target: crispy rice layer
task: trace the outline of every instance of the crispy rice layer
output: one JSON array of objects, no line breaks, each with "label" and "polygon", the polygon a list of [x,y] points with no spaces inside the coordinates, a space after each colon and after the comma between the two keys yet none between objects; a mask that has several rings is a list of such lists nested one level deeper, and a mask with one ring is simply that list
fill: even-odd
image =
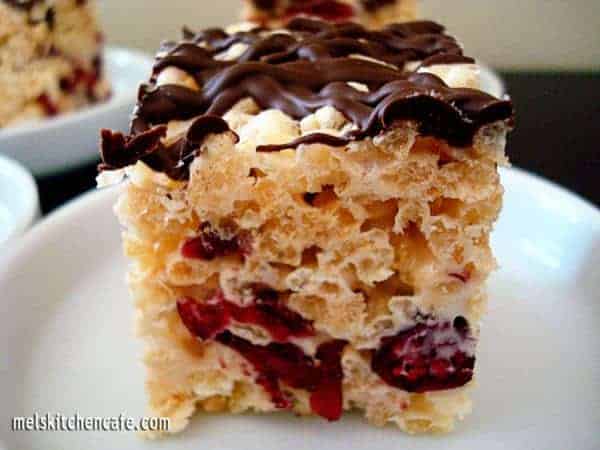
[{"label": "crispy rice layer", "polygon": [[[243,140],[237,144],[226,134],[208,139],[203,157],[194,161],[190,184],[174,182],[140,164],[128,169],[130,182],[116,209],[125,229],[124,238],[126,254],[134,261],[128,278],[138,309],[138,330],[146,343],[147,385],[152,413],[172,418],[173,432],[182,428],[196,408],[237,412],[276,410],[263,389],[254,382],[256,374],[242,356],[217,343],[197,341],[182,324],[176,310],[176,299],[188,295],[201,300],[218,288],[230,299],[244,305],[245,289],[256,282],[288,294],[280,301],[313,322],[319,336],[302,340],[308,353],[323,339],[332,337],[349,341],[343,357],[345,409],[361,408],[370,422],[379,425],[392,421],[408,432],[449,430],[470,408],[464,388],[420,394],[409,393],[387,385],[370,370],[368,350],[377,348],[381,339],[414,325],[417,312],[448,320],[463,315],[476,332],[485,304],[484,281],[495,265],[489,246],[489,233],[500,209],[502,192],[495,165],[503,160],[503,130],[484,129],[472,149],[456,151],[431,138],[419,138],[409,125],[377,140],[357,143],[345,150],[313,145],[275,154],[258,154]],[[222,226],[222,233],[244,230],[252,235],[252,252],[242,261],[232,256],[206,261],[184,258],[179,250],[187,239],[196,236],[201,222]],[[273,110],[251,115],[239,131],[242,137],[260,123],[260,131],[272,136],[273,130],[286,130],[280,114]],[[306,392],[290,390],[296,413],[309,414]],[[265,334],[259,329],[232,330],[255,343],[265,344]],[[303,199],[305,192],[318,193],[314,205],[307,205]]]},{"label": "crispy rice layer", "polygon": [[102,40],[93,2],[79,2],[75,0],[59,0],[51,2],[35,2],[31,8],[13,6],[0,1],[0,89],[3,95],[0,104],[0,128],[28,120],[34,120],[63,113],[105,99],[109,93],[109,87],[102,73]]}]

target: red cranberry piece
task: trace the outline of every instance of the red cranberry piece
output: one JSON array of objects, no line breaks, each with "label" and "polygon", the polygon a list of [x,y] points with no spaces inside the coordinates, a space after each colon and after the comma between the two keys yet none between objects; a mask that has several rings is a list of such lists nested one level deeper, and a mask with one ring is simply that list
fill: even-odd
[{"label": "red cranberry piece", "polygon": [[313,328],[311,323],[307,321],[298,314],[279,303],[272,304],[266,303],[259,303],[255,306],[246,308],[232,307],[232,315],[235,320],[244,323],[252,323],[260,326],[268,330],[274,340],[278,342],[284,342],[288,341],[290,337],[301,337],[310,336],[314,334]]},{"label": "red cranberry piece", "polygon": [[370,12],[373,12],[387,5],[391,4],[395,1],[393,0],[361,0],[362,6],[363,4],[364,9]]},{"label": "red cranberry piece", "polygon": [[265,346],[259,346],[226,331],[216,337],[217,341],[235,350],[251,363],[258,373],[256,382],[261,385],[270,396],[273,403],[277,408],[287,409],[293,406],[282,391],[279,384],[279,380],[294,388],[311,391],[310,402],[313,412],[331,421],[340,419],[343,407],[342,386],[343,374],[341,366],[341,355],[346,342],[338,340],[327,342],[319,346],[316,356],[318,363],[304,354],[300,348],[293,344],[272,343]]},{"label": "red cranberry piece", "polygon": [[56,116],[59,112],[58,106],[46,93],[42,93],[37,99],[38,104],[42,107],[46,116]]},{"label": "red cranberry piece", "polygon": [[199,237],[191,239],[185,242],[182,248],[182,255],[187,258],[194,259],[210,260],[214,259],[217,253],[214,245],[210,236],[204,234]]},{"label": "red cranberry piece", "polygon": [[[235,350],[253,366],[258,374],[256,380],[270,396],[273,403],[277,408],[288,409],[292,406],[279,385],[280,380],[291,387],[311,391],[310,401],[311,407],[315,413],[329,420],[337,420],[341,416],[343,407],[342,388],[343,371],[341,365],[341,355],[346,342],[338,340],[323,343],[318,347],[315,360],[306,355],[298,346],[284,341],[293,336],[300,337],[314,334],[312,325],[300,316],[279,304],[272,295],[266,295],[266,299],[258,299],[257,304],[247,307],[240,307],[226,300],[221,293],[202,303],[186,297],[179,300],[177,304],[178,312],[184,324],[193,335],[205,340],[213,339]],[[232,320],[244,323],[253,323],[266,328],[277,341],[264,346],[256,345],[231,333],[226,328]]]},{"label": "red cranberry piece", "polygon": [[345,3],[334,0],[311,0],[313,1],[295,2],[285,10],[284,16],[290,18],[295,16],[304,14],[318,17],[325,20],[336,21],[341,21],[351,19],[355,15],[354,10],[351,6]]},{"label": "red cranberry piece", "polygon": [[454,319],[453,324],[453,326],[456,331],[464,338],[466,338],[469,332],[469,325],[467,319],[462,316],[458,316]]},{"label": "red cranberry piece", "polygon": [[468,282],[471,276],[470,272],[469,271],[465,269],[464,271],[455,273],[449,273],[449,276],[457,279],[463,282],[464,283]]},{"label": "red cranberry piece", "polygon": [[239,323],[257,325],[267,330],[273,339],[277,342],[286,342],[292,337],[303,337],[315,335],[312,324],[297,313],[289,309],[277,300],[277,293],[265,295],[266,299],[258,297],[252,305],[246,307],[242,307],[225,299],[224,295],[219,291],[212,297],[203,302],[198,302],[186,296],[178,301],[178,311],[186,327],[195,335],[203,339],[210,339],[227,328],[232,320]]},{"label": "red cranberry piece", "polygon": [[225,330],[230,320],[230,315],[223,302],[215,301],[208,301],[204,303],[199,303],[188,297],[178,300],[177,305],[178,312],[184,324],[192,334],[204,340],[213,338],[219,333]]},{"label": "red cranberry piece", "polygon": [[253,365],[258,374],[256,381],[267,391],[276,407],[284,409],[290,408],[291,404],[283,393],[279,384],[280,380],[294,388],[312,390],[318,385],[320,373],[312,359],[305,355],[301,349],[293,344],[272,343],[265,346],[256,345],[227,331],[217,336],[217,341],[235,350]]},{"label": "red cranberry piece", "polygon": [[204,222],[201,226],[199,236],[185,242],[182,248],[182,253],[184,257],[194,259],[211,260],[217,257],[225,256],[238,253],[245,255],[250,254],[251,244],[248,235],[236,236],[229,239],[222,238],[211,226],[208,222]]},{"label": "red cranberry piece", "polygon": [[311,206],[313,206],[314,199],[317,197],[317,193],[306,192],[303,196],[304,202]]},{"label": "red cranberry piece", "polygon": [[252,237],[250,233],[244,232],[246,233],[242,233],[236,237],[236,241],[238,249],[242,256],[247,256],[251,254],[252,250]]},{"label": "red cranberry piece", "polygon": [[316,358],[321,362],[320,366],[321,372],[320,382],[310,396],[310,402],[311,408],[314,412],[330,421],[338,420],[341,417],[343,409],[343,395],[342,390],[343,372],[341,364],[341,358],[346,342],[341,340],[334,340],[320,345],[317,351]]},{"label": "red cranberry piece", "polygon": [[101,68],[101,60],[97,56],[93,61],[91,70],[86,70],[81,67],[76,67],[73,72],[69,77],[62,78],[59,85],[62,91],[69,94],[74,92],[77,89],[82,87],[84,89],[87,96],[91,101],[95,100],[95,95],[94,90],[98,82]]},{"label": "red cranberry piece", "polygon": [[433,323],[421,323],[410,329],[402,332],[395,336],[383,339],[381,347],[374,353],[372,361],[372,368],[386,383],[410,392],[423,392],[449,389],[462,386],[472,379],[475,359],[472,355],[474,345],[474,341],[470,333],[467,320],[463,317],[457,317],[453,322]]}]

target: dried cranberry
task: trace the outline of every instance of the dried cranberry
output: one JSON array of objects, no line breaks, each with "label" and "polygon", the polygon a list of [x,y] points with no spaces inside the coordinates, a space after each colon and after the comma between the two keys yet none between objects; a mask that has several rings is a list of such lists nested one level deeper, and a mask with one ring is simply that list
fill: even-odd
[{"label": "dried cranberry", "polygon": [[84,89],[86,94],[90,100],[94,100],[94,90],[98,82],[100,74],[100,68],[101,64],[100,59],[94,59],[92,70],[86,70],[81,67],[76,67],[70,77],[65,77],[60,79],[60,83],[59,85],[62,91],[66,93],[72,93],[77,89],[81,87]]},{"label": "dried cranberry", "polygon": [[289,409],[292,405],[281,389],[280,380],[292,388],[308,390],[310,394],[310,404],[313,412],[331,421],[338,420],[341,416],[343,407],[341,355],[346,342],[338,340],[331,341],[321,344],[318,349],[315,360],[305,355],[299,347],[293,344],[272,343],[265,346],[255,345],[226,331],[216,337],[217,341],[235,350],[253,365],[258,374],[256,382],[261,385],[270,396],[273,403],[279,409]]},{"label": "dried cranberry", "polygon": [[472,379],[475,360],[473,355],[474,345],[474,340],[470,333],[467,320],[463,317],[456,317],[453,322],[436,323],[431,321],[420,323],[408,330],[404,331],[393,337],[383,338],[381,347],[374,353],[372,360],[372,370],[378,374],[386,383],[410,392],[424,392],[455,388],[463,385]]},{"label": "dried cranberry", "polygon": [[42,108],[46,116],[54,116],[59,113],[59,109],[57,104],[50,98],[48,94],[44,93],[37,98],[37,102]]},{"label": "dried cranberry", "polygon": [[266,330],[276,342],[286,342],[293,337],[305,337],[314,335],[313,324],[269,295],[266,299],[257,297],[252,305],[244,307],[238,305],[225,299],[224,295],[219,291],[212,297],[202,302],[198,302],[186,296],[178,301],[178,311],[186,327],[195,335],[204,339],[213,338],[227,327],[232,320],[238,323],[258,325]]},{"label": "dried cranberry", "polygon": [[314,412],[330,421],[334,421],[340,419],[343,409],[343,394],[342,390],[343,372],[341,364],[341,358],[346,342],[341,340],[333,340],[320,345],[315,356],[321,362],[320,367],[321,371],[320,380],[316,388],[312,393],[310,397],[310,402],[311,408]]},{"label": "dried cranberry", "polygon": [[304,14],[321,18],[325,20],[336,21],[341,21],[351,19],[355,14],[353,7],[345,3],[334,0],[310,0],[312,1],[295,2],[285,10],[284,15],[287,18],[291,18],[295,16]]},{"label": "dried cranberry", "polygon": [[230,315],[224,303],[219,301],[207,301],[203,303],[197,302],[189,297],[185,297],[177,301],[177,306],[178,312],[184,324],[192,334],[205,340],[213,338],[219,333],[225,330],[230,321]]},{"label": "dried cranberry", "polygon": [[387,5],[393,4],[395,0],[361,0],[363,7],[366,11],[373,12]]},{"label": "dried cranberry", "polygon": [[258,375],[256,380],[269,394],[276,407],[283,409],[291,408],[291,404],[282,391],[278,381],[283,381],[292,388],[314,390],[320,380],[320,371],[311,358],[305,355],[299,347],[293,344],[272,343],[265,346],[256,345],[227,331],[217,336],[217,341],[235,350],[252,364]]},{"label": "dried cranberry", "polygon": [[204,222],[200,228],[200,235],[185,242],[182,248],[182,255],[187,258],[207,260],[208,261],[218,257],[226,256],[235,254],[248,255],[251,251],[251,242],[249,234],[245,233],[228,238],[223,238],[208,222]]},{"label": "dried cranberry", "polygon": [[[315,413],[329,420],[337,420],[341,416],[343,407],[341,355],[346,341],[336,340],[323,343],[318,348],[314,359],[304,354],[301,348],[294,344],[286,342],[289,338],[312,335],[314,332],[310,323],[278,302],[272,295],[267,294],[265,299],[258,299],[253,306],[240,307],[224,299],[220,292],[202,304],[190,298],[183,298],[178,301],[178,311],[184,324],[193,335],[203,339],[213,339],[235,350],[251,364],[257,373],[256,382],[261,385],[270,396],[273,403],[277,408],[289,409],[292,405],[280,386],[280,381],[293,388],[310,391],[310,404]],[[268,330],[276,341],[265,346],[258,345],[234,335],[226,329],[231,321],[256,324]]]},{"label": "dried cranberry", "polygon": [[461,272],[459,272],[449,273],[448,275],[463,282],[464,283],[468,282],[471,276],[471,272],[465,269]]}]

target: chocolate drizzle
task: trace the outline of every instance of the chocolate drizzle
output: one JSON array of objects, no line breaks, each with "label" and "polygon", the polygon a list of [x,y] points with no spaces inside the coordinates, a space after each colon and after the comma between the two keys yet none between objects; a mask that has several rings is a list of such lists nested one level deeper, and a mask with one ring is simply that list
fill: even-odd
[{"label": "chocolate drizzle", "polygon": [[[298,120],[325,106],[333,106],[356,126],[355,130],[339,137],[318,133],[301,137],[293,142],[259,147],[257,151],[270,152],[317,142],[336,147],[346,146],[351,141],[375,136],[393,127],[395,122],[405,120],[416,121],[421,133],[438,137],[458,147],[471,145],[474,134],[484,125],[513,118],[513,109],[510,101],[500,100],[478,90],[451,88],[435,75],[403,70],[407,62],[418,61],[423,65],[473,62],[465,57],[455,39],[445,34],[441,25],[426,21],[390,25],[380,31],[370,31],[354,23],[332,24],[317,20],[298,18],[288,24],[286,33],[264,33],[264,28],[230,34],[221,29],[210,29],[197,33],[185,29],[183,42],[163,44],[156,61],[150,82],[140,88],[139,97],[131,128],[132,137],[121,140],[122,158],[113,146],[109,152],[103,151],[104,169],[131,164],[132,155],[174,178],[183,179],[188,176],[187,167],[195,155],[194,149],[207,134],[225,132],[228,128],[221,117],[242,99],[250,97],[263,109],[275,108]],[[168,147],[152,142],[148,149],[140,150],[135,138],[173,120],[187,120],[198,117],[184,138]],[[164,68],[175,66],[190,75],[200,88],[196,90],[173,84],[156,85],[157,77]],[[235,60],[225,60],[215,57],[237,43],[247,44],[246,50]],[[351,87],[348,82],[361,83],[369,89],[367,93]]]},{"label": "chocolate drizzle", "polygon": [[103,162],[100,167],[101,170],[113,170],[125,167],[129,165],[134,164],[139,160],[148,162],[148,157],[157,151],[161,147],[160,139],[166,135],[167,128],[164,124],[133,136],[125,136],[121,133],[105,129],[101,130],[101,144],[100,149],[101,157]]},{"label": "chocolate drizzle", "polygon": [[[188,129],[184,137],[167,146],[162,143],[161,139],[166,135],[167,129],[166,125],[159,125],[132,136],[125,136],[121,133],[103,129],[101,133],[101,146],[100,150],[102,162],[99,167],[99,171],[120,169],[136,163],[141,160],[154,170],[163,172],[173,179],[178,180],[188,179],[189,173],[188,169],[190,164],[197,155],[205,138],[210,134],[218,134],[230,131],[229,126],[222,118],[209,115],[204,115],[197,118]],[[238,139],[234,132],[234,140]]]},{"label": "chocolate drizzle", "polygon": [[319,143],[334,147],[340,147],[345,146],[351,141],[348,138],[338,137],[328,134],[322,133],[312,133],[303,136],[291,142],[285,144],[269,145],[263,145],[257,146],[256,151],[268,153],[271,152],[277,152],[282,150],[296,148],[301,145]]}]

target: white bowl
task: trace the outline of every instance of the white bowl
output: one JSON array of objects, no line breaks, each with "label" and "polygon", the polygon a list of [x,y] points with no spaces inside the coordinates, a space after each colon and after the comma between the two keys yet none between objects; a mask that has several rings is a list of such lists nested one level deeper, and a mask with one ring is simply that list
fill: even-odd
[{"label": "white bowl", "polygon": [[18,126],[0,130],[0,151],[24,164],[37,176],[59,172],[98,159],[99,128],[106,128],[122,130],[127,129],[131,112],[135,103],[139,83],[148,78],[152,64],[152,58],[141,52],[127,49],[110,47],[105,50],[104,58],[107,76],[111,84],[112,96],[108,101],[68,114],[34,123],[29,123]]},{"label": "white bowl", "polygon": [[0,155],[0,247],[14,238],[24,233],[33,223],[40,214],[38,192],[36,184],[31,174],[20,164],[10,159]]}]

